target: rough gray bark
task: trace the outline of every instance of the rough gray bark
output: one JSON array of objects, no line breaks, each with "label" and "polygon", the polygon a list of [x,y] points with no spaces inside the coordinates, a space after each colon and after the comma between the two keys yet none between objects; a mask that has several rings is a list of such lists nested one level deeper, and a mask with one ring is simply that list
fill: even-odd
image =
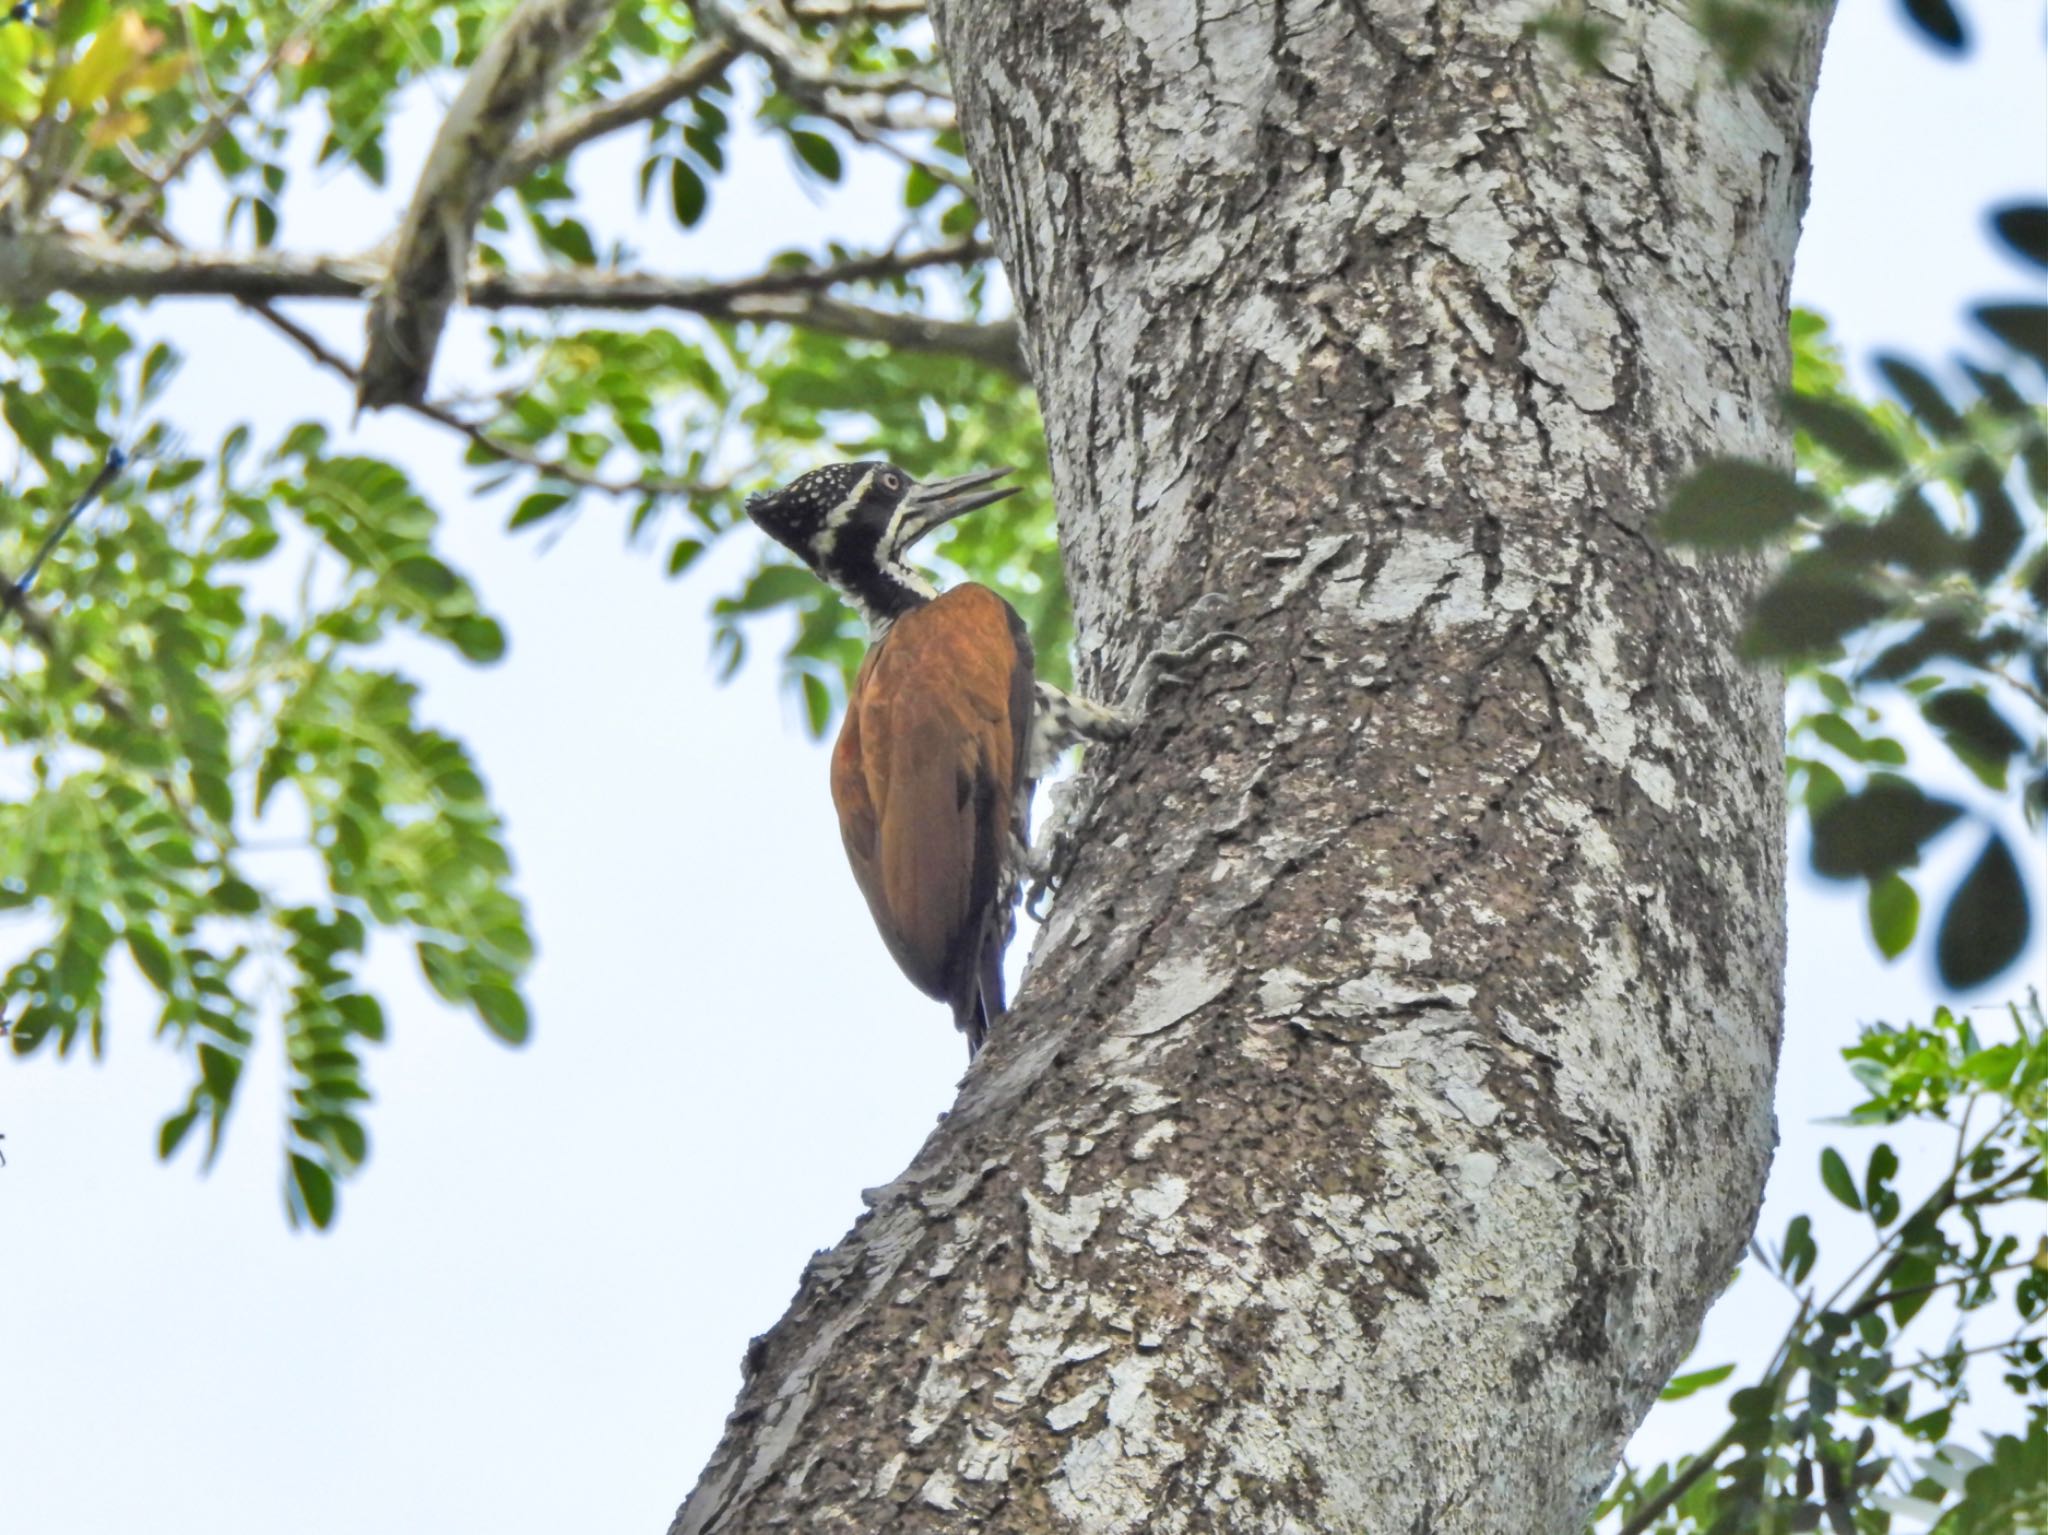
[{"label": "rough gray bark", "polygon": [[1670,477],[1706,453],[1781,454],[1774,409],[1820,34],[1754,85],[1726,86],[1679,6],[1608,4],[1622,35],[1607,72],[1582,77],[1522,33],[1530,4],[950,0],[936,8],[978,177],[1019,303],[1051,443],[1085,674],[1104,695],[1201,593],[1223,592],[1258,652],[1244,667],[1211,666],[1123,751],[1093,765],[1104,790],[1015,1012],[970,1073],[955,1111],[844,1242],[812,1263],[789,1315],[751,1350],[737,1412],[673,1531],[1572,1532],[1743,1249],[1768,1166],[1783,943],[1781,721],[1778,685],[1732,658],[1746,578],[1665,550],[1646,531]]}]

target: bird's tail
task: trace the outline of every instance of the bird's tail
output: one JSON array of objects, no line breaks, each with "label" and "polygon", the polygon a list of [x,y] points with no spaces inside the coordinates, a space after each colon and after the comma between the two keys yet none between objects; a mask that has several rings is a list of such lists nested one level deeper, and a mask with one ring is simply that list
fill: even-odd
[{"label": "bird's tail", "polygon": [[981,945],[974,968],[964,977],[952,1000],[955,1025],[966,1036],[971,1060],[978,1052],[1003,1015],[1006,1006],[1002,965],[1008,934],[1006,922],[1001,926],[992,924]]}]

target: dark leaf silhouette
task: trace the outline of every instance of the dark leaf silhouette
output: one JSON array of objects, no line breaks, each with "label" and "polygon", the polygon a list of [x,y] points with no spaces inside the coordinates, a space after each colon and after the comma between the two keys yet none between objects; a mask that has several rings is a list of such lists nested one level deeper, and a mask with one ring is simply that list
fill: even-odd
[{"label": "dark leaf silhouette", "polygon": [[1949,903],[1936,940],[1936,967],[1943,985],[1959,990],[1971,989],[1992,979],[2017,959],[2026,943],[2030,927],[2028,898],[2017,862],[2003,836],[1995,832]]}]

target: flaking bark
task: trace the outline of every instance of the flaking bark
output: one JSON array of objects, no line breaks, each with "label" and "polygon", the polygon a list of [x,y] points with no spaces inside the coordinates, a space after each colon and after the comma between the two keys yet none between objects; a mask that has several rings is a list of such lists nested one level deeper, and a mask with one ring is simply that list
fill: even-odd
[{"label": "flaking bark", "polygon": [[1679,6],[1606,4],[1620,34],[1605,71],[1582,76],[1524,33],[1531,5],[951,0],[936,7],[976,171],[1019,305],[1048,428],[1085,679],[1107,697],[1202,593],[1221,592],[1258,650],[1245,666],[1210,665],[1123,750],[1090,766],[1104,788],[1015,1010],[973,1068],[953,1113],[845,1240],[809,1265],[789,1315],[751,1349],[737,1411],[672,1535],[747,1531],[1574,1532],[1749,1236],[1769,1159],[1783,951],[1780,689],[1733,656],[1749,576],[1665,550],[1648,528],[1669,479],[1706,453],[1784,454],[1774,412],[1821,26],[1754,84],[1727,85]]}]

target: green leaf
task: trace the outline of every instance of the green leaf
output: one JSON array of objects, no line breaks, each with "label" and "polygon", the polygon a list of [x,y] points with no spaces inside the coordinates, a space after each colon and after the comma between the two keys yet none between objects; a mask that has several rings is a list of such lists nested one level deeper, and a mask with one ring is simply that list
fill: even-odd
[{"label": "green leaf", "polygon": [[89,426],[97,416],[99,391],[91,379],[75,368],[49,366],[42,369],[44,386],[48,394],[75,416],[81,423]]},{"label": "green leaf", "polygon": [[444,562],[430,555],[414,554],[399,561],[391,568],[392,578],[409,589],[431,599],[441,599],[451,596],[461,588],[461,579]]},{"label": "green leaf", "polygon": [[1999,303],[1978,306],[1971,312],[1978,322],[2007,345],[2031,358],[2044,369],[2048,369],[2048,306],[2024,303]]},{"label": "green leaf", "polygon": [[166,1119],[160,1127],[158,1148],[160,1160],[169,1161],[197,1120],[199,1113],[198,1107],[193,1107]]},{"label": "green leaf", "polygon": [[[158,342],[150,350],[145,359],[140,376],[139,393],[145,401],[152,399],[162,387],[168,384],[182,362],[181,355],[166,343]],[[224,447],[222,455],[223,459],[230,459],[232,455]]]},{"label": "green leaf", "polygon": [[671,578],[680,576],[691,567],[707,546],[699,540],[683,538],[677,540],[671,550],[666,563],[666,572]]},{"label": "green leaf", "polygon": [[777,606],[815,597],[819,589],[818,578],[807,569],[796,565],[778,563],[765,566],[758,570],[738,597],[720,600],[714,607],[715,613],[726,614],[758,612]]},{"label": "green leaf", "polygon": [[534,524],[554,515],[572,502],[573,496],[565,491],[535,491],[522,500],[507,523],[507,531],[515,531]]},{"label": "green leaf", "polygon": [[1793,394],[1785,400],[1785,413],[1791,424],[1851,469],[1876,474],[1894,473],[1905,468],[1905,458],[1866,411],[1835,400]]},{"label": "green leaf", "polygon": [[1961,20],[1948,0],[1903,0],[1904,9],[1912,23],[1929,42],[1945,52],[1960,53],[1968,47],[1968,37]]},{"label": "green leaf", "polygon": [[211,894],[212,903],[220,910],[235,915],[252,915],[262,909],[262,898],[259,892],[245,881],[232,875],[223,875]]},{"label": "green leaf", "polygon": [[1909,1252],[1896,1265],[1891,1275],[1892,1309],[1895,1326],[1902,1328],[1932,1298],[1931,1286],[1936,1277],[1936,1266],[1931,1259],[1919,1253]]},{"label": "green leaf", "polygon": [[446,1001],[461,1002],[466,999],[469,985],[460,956],[445,945],[422,939],[414,946],[423,972],[433,990]]},{"label": "green leaf", "polygon": [[924,206],[936,195],[942,185],[923,164],[912,164],[906,177],[904,192],[905,208],[914,209]]},{"label": "green leaf", "polygon": [[830,139],[820,133],[792,128],[790,135],[792,145],[802,162],[825,181],[836,183],[842,178],[843,168],[840,152]]},{"label": "green leaf", "polygon": [[2004,485],[2003,477],[1987,456],[1979,454],[1969,463],[1964,476],[1965,489],[1976,512],[1976,526],[1967,543],[1967,565],[1980,584],[1987,584],[2007,566],[2022,547],[2025,539],[2025,524]]},{"label": "green leaf", "polygon": [[1913,416],[1939,438],[1953,440],[1966,434],[1961,416],[1930,377],[1912,363],[1895,355],[1883,354],[1874,359],[1877,368],[1895,394],[1907,405]]},{"label": "green leaf", "polygon": [[234,816],[235,802],[232,790],[225,777],[220,774],[195,768],[190,775],[194,796],[200,806],[215,823],[222,826],[231,826]]},{"label": "green leaf", "polygon": [[1789,1222],[1780,1255],[1784,1274],[1794,1285],[1803,1283],[1817,1260],[1818,1248],[1811,1234],[1811,1218],[1801,1213]]},{"label": "green leaf", "polygon": [[1673,541],[1705,548],[1744,548],[1766,543],[1788,530],[1801,514],[1812,515],[1824,510],[1825,503],[1813,490],[1799,485],[1789,473],[1771,466],[1742,459],[1710,458],[1679,484],[1658,526],[1664,536]]},{"label": "green leaf", "polygon": [[1868,918],[1873,939],[1887,960],[1896,959],[1912,942],[1919,921],[1920,903],[1914,887],[1896,872],[1890,872],[1870,880],[1868,896]]},{"label": "green leaf", "polygon": [[813,738],[822,737],[833,713],[833,703],[830,691],[819,676],[807,672],[800,674],[808,729]]},{"label": "green leaf", "polygon": [[950,237],[964,236],[972,232],[981,222],[980,210],[974,201],[964,198],[946,208],[940,218],[940,231]]},{"label": "green leaf", "polygon": [[1936,576],[1958,567],[1963,561],[1963,548],[1917,487],[1903,491],[1878,521],[1862,530],[1869,555],[1885,563],[1899,566],[1922,575]]},{"label": "green leaf", "polygon": [[1866,759],[1868,749],[1864,738],[1846,719],[1837,714],[1824,714],[1813,717],[1809,722],[1810,727],[1818,738],[1852,760],[1861,761]]},{"label": "green leaf", "polygon": [[1973,989],[1994,978],[2017,959],[2026,945],[2030,929],[2029,897],[2017,863],[2004,837],[1993,830],[1977,860],[1949,902],[1936,938],[1936,969],[1943,985],[1959,991]]},{"label": "green leaf", "polygon": [[242,1066],[241,1059],[211,1044],[201,1043],[196,1050],[207,1092],[216,1108],[216,1116],[232,1102]]},{"label": "green leaf", "polygon": [[1810,816],[1845,797],[1848,791],[1842,778],[1833,768],[1822,762],[1809,759],[1797,759],[1796,764],[1803,774],[1804,787],[1801,799]]},{"label": "green leaf", "polygon": [[495,619],[479,614],[468,614],[455,618],[445,627],[449,638],[463,657],[473,663],[485,664],[497,661],[506,654],[507,642],[503,628]]},{"label": "green leaf", "polygon": [[1881,1142],[1873,1149],[1867,1166],[1864,1187],[1865,1203],[1879,1226],[1887,1225],[1898,1215],[1898,1195],[1890,1188],[1890,1182],[1898,1173],[1900,1165],[1897,1154],[1888,1143]]},{"label": "green leaf", "polygon": [[1935,693],[1921,703],[1921,713],[1928,723],[1936,728],[1959,757],[1993,788],[2003,789],[2009,758],[2026,749],[2026,743],[1985,694],[1974,689],[1958,688]]},{"label": "green leaf", "polygon": [[1754,659],[1788,661],[1830,655],[1838,650],[1847,636],[1888,613],[1890,603],[1855,574],[1823,555],[1811,554],[1795,558],[1753,604],[1743,643],[1744,653]]},{"label": "green leaf", "polygon": [[679,224],[685,228],[693,228],[703,218],[708,202],[708,190],[702,178],[694,168],[682,159],[675,159],[670,165],[670,189],[672,210]]},{"label": "green leaf", "polygon": [[1996,233],[2015,254],[2035,266],[2048,269],[2048,203],[2025,202],[2005,205],[1991,211],[1990,220]]},{"label": "green leaf", "polygon": [[1995,1091],[2004,1092],[2011,1083],[2024,1058],[2020,1045],[2011,1042],[1974,1051],[1959,1066],[1960,1074],[1970,1080]]},{"label": "green leaf", "polygon": [[1873,775],[1863,790],[1834,801],[1812,818],[1811,863],[1816,872],[1829,879],[1874,879],[1917,862],[1921,846],[1947,828],[1961,813],[1961,807],[1947,800],[1931,798],[1910,781],[1886,774]]},{"label": "green leaf", "polygon": [[127,947],[138,968],[159,993],[168,996],[173,990],[176,968],[170,951],[154,934],[141,927],[129,927],[123,932]]},{"label": "green leaf", "polygon": [[574,219],[552,221],[536,215],[533,220],[536,233],[543,245],[566,257],[574,264],[586,266],[595,265],[597,260],[596,251],[590,235],[584,224]]},{"label": "green leaf", "polygon": [[333,1179],[326,1169],[307,1157],[294,1152],[290,1158],[292,1178],[302,1209],[317,1229],[327,1229],[334,1215],[335,1193]]},{"label": "green leaf", "polygon": [[1863,1206],[1853,1179],[1840,1153],[1831,1147],[1823,1149],[1820,1161],[1821,1178],[1825,1188],[1840,1202],[1852,1210],[1861,1211]]},{"label": "green leaf", "polygon": [[350,993],[335,1000],[335,1010],[355,1032],[370,1040],[381,1041],[386,1038],[386,1025],[381,1005],[375,997],[360,993]]},{"label": "green leaf", "polygon": [[1683,1399],[1726,1380],[1734,1371],[1733,1363],[1700,1371],[1675,1376],[1662,1391],[1659,1399],[1663,1401],[1674,1401]]},{"label": "green leaf", "polygon": [[530,1015],[524,1000],[511,988],[491,982],[480,982],[470,989],[469,998],[481,1019],[492,1032],[507,1043],[516,1045],[525,1043],[530,1034]]}]

